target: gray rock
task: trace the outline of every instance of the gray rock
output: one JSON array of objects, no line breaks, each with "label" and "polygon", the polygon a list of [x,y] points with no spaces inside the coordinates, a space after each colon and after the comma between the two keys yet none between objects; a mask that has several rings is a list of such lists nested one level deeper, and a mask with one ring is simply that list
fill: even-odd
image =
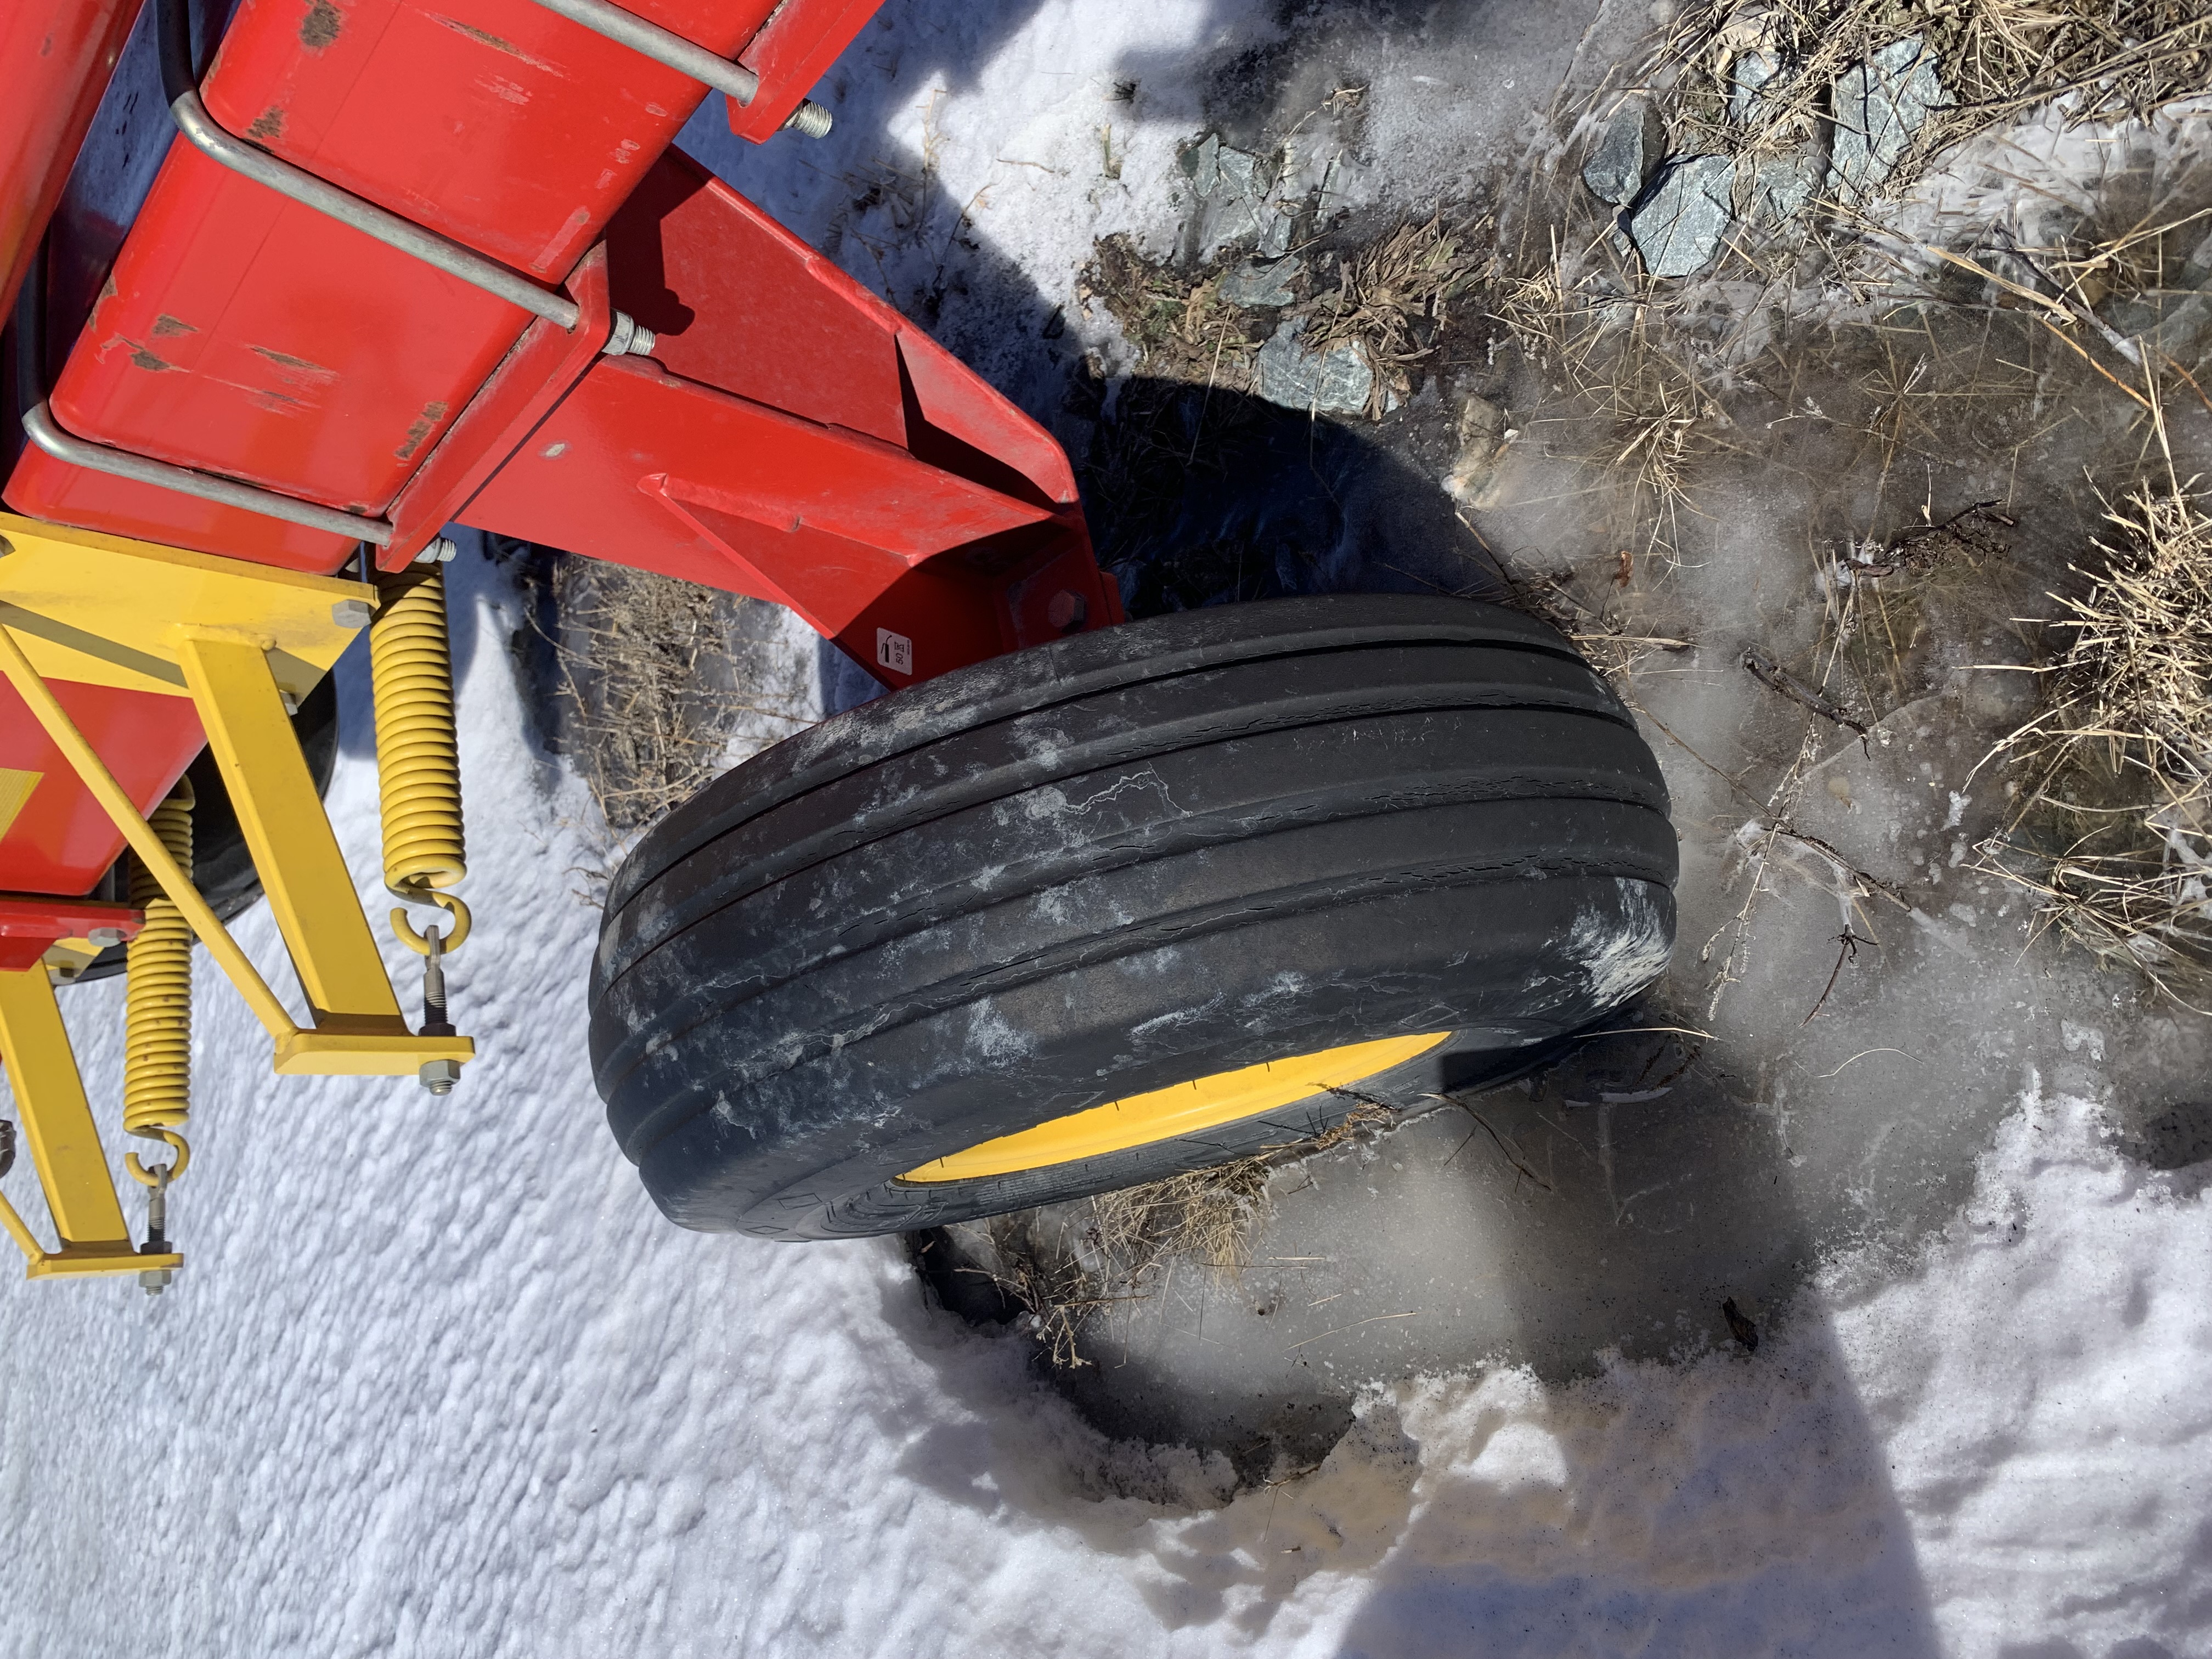
[{"label": "gray rock", "polygon": [[1244,307],[1272,307],[1290,305],[1295,297],[1289,283],[1302,270],[1302,261],[1295,258],[1284,258],[1268,263],[1248,264],[1227,275],[1218,289],[1222,300]]},{"label": "gray rock", "polygon": [[1261,349],[1255,359],[1255,391],[1262,398],[1299,412],[1364,413],[1374,385],[1373,373],[1356,348],[1346,343],[1319,355],[1308,352],[1300,342],[1306,319],[1301,317],[1285,321]]},{"label": "gray rock", "polygon": [[1184,163],[1191,176],[1195,193],[1201,198],[1209,198],[1218,190],[1220,180],[1219,158],[1222,147],[1218,136],[1209,135],[1202,143],[1184,154]]},{"label": "gray rock", "polygon": [[1749,122],[1757,112],[1759,93],[1780,74],[1780,61],[1771,52],[1753,46],[1738,53],[1732,66],[1729,110],[1730,119],[1741,125]]},{"label": "gray rock", "polygon": [[1347,210],[1354,205],[1354,190],[1365,169],[1340,154],[1330,161],[1324,173],[1316,197],[1315,213],[1317,222],[1325,224],[1338,213]]},{"label": "gray rock", "polygon": [[1256,182],[1259,162],[1257,156],[1223,146],[1218,151],[1218,167],[1222,193],[1231,200],[1241,198],[1257,202],[1262,193]]},{"label": "gray rock", "polygon": [[1755,164],[1752,181],[1752,198],[1748,211],[1755,223],[1778,228],[1802,212],[1810,202],[1824,173],[1821,160],[1816,152],[1808,149],[1791,155],[1765,158]]},{"label": "gray rock", "polygon": [[1505,412],[1498,404],[1479,396],[1468,396],[1462,404],[1455,428],[1460,447],[1443,483],[1446,493],[1464,507],[1486,507],[1495,503],[1498,459],[1508,444],[1519,435],[1509,428]]},{"label": "gray rock", "polygon": [[1652,276],[1677,277],[1689,276],[1712,262],[1733,220],[1732,194],[1736,163],[1729,157],[1708,155],[1671,161],[1627,222],[1629,233]]},{"label": "gray rock", "polygon": [[1626,207],[1639,196],[1664,154],[1665,131],[1656,105],[1647,98],[1634,95],[1624,101],[1607,122],[1582,173],[1585,184],[1598,198],[1615,206]]},{"label": "gray rock", "polygon": [[1917,34],[1892,43],[1836,79],[1832,161],[1826,180],[1830,192],[1838,203],[1854,206],[1868,199],[1895,167],[1930,114],[1952,100],[1937,76],[1932,55]]},{"label": "gray rock", "polygon": [[1183,152],[1181,162],[1191,179],[1195,193],[1201,198],[1220,198],[1226,204],[1245,199],[1256,204],[1265,194],[1258,181],[1260,157],[1224,146],[1217,135],[1209,135],[1201,143]]},{"label": "gray rock", "polygon": [[1257,252],[1262,258],[1279,258],[1286,253],[1291,240],[1296,216],[1296,208],[1282,204],[1270,202],[1255,210],[1261,224]]}]

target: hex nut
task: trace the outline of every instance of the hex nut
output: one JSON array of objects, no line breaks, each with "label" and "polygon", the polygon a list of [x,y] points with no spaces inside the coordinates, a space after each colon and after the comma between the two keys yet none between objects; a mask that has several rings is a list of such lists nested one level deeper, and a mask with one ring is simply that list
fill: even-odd
[{"label": "hex nut", "polygon": [[125,943],[125,935],[120,928],[102,927],[90,929],[86,935],[88,943],[103,951]]},{"label": "hex nut", "polygon": [[343,629],[356,629],[368,625],[373,617],[372,607],[365,601],[358,599],[346,599],[336,603],[331,609],[333,624]]},{"label": "hex nut", "polygon": [[460,1077],[460,1063],[452,1060],[434,1060],[422,1063],[418,1074],[422,1085],[434,1095],[443,1095],[450,1092]]},{"label": "hex nut", "polygon": [[1088,604],[1084,597],[1070,590],[1061,590],[1054,595],[1048,605],[1048,620],[1053,628],[1064,634],[1080,629],[1088,619]]}]

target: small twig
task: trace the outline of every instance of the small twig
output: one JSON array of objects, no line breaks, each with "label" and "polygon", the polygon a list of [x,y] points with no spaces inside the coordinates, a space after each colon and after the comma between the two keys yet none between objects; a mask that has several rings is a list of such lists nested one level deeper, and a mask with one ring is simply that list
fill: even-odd
[{"label": "small twig", "polygon": [[1743,667],[1769,689],[1796,702],[1822,718],[1853,731],[1865,743],[1870,729],[1816,690],[1799,679],[1758,647],[1747,647],[1742,657]]},{"label": "small twig", "polygon": [[1285,1352],[1290,1352],[1311,1343],[1357,1328],[1367,1323],[1419,1316],[1427,1310],[1414,1310],[1408,1312],[1375,1316],[1292,1344]]},{"label": "small twig", "polygon": [[[1516,1172],[1547,1192],[1556,1191],[1552,1183],[1536,1173],[1504,1139],[1486,1117],[1466,1102],[1439,1095],[1429,1095],[1430,1098],[1456,1106],[1466,1112],[1480,1127],[1480,1132],[1486,1132],[1507,1162]],[[1477,1131],[1471,1131],[1469,1134],[1444,1162],[1448,1167],[1474,1138]]]},{"label": "small twig", "polygon": [[2147,410],[2152,407],[2142,395],[2113,375],[2094,358],[2085,349],[2046,319],[2038,318],[2039,321],[2058,340],[2078,356],[2097,373],[2118,389]]},{"label": "small twig", "polygon": [[1808,1025],[1821,1010],[1838,982],[1842,969],[1847,961],[1855,960],[1859,944],[1875,944],[1875,940],[1860,937],[1847,927],[1837,938],[1840,949],[1837,962],[1820,998],[1800,1026]]},{"label": "small twig", "polygon": [[1852,1056],[1829,1073],[1817,1074],[1817,1080],[1831,1080],[1856,1061],[1876,1054],[1890,1053],[1901,1054],[1921,1064],[1920,1057],[1905,1050],[1893,1048],[1878,1048],[1863,1051]]}]

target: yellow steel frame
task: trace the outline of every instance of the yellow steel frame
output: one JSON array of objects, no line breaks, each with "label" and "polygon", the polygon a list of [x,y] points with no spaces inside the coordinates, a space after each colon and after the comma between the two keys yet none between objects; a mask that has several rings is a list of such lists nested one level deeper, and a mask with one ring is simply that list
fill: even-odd
[{"label": "yellow steel frame", "polygon": [[[308,692],[368,621],[376,596],[372,587],[0,514],[0,671],[270,1035],[278,1074],[411,1076],[434,1060],[465,1063],[475,1056],[471,1038],[415,1036],[404,1018],[286,711]],[[61,706],[50,678],[190,697],[198,714],[313,1014],[307,1028],[295,1022]],[[46,1253],[14,1209],[0,1198],[0,1223],[30,1259],[32,1276],[154,1269],[179,1261],[132,1250],[44,966],[0,979],[0,1045],[63,1249]]]},{"label": "yellow steel frame", "polygon": [[56,1251],[46,1251],[11,1203],[0,1195],[0,1224],[26,1255],[30,1278],[141,1272],[182,1266],[180,1254],[141,1254],[134,1246],[121,1209],[51,981],[42,965],[27,970],[0,973],[0,1048],[28,1145],[61,1244]]}]

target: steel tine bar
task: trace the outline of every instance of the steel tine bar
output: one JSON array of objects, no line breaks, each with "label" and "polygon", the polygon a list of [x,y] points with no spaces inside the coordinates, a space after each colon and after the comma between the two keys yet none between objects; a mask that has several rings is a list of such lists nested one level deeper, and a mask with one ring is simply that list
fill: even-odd
[{"label": "steel tine bar", "polygon": [[199,96],[191,48],[188,0],[157,0],[162,83],[177,125],[191,144],[218,163],[458,278],[570,331],[581,315],[576,302],[397,214],[378,206],[231,135],[209,115]]},{"label": "steel tine bar", "polygon": [[[752,71],[606,0],[536,0],[537,4],[653,60],[723,92],[742,106],[749,106],[758,91],[758,76]],[[830,111],[809,100],[803,100],[783,125],[811,138],[827,136],[833,122]]]},{"label": "steel tine bar", "polygon": [[45,453],[69,465],[121,477],[380,546],[388,545],[396,532],[390,521],[354,514],[78,438],[61,428],[43,401],[23,415],[21,423],[27,435]]}]

